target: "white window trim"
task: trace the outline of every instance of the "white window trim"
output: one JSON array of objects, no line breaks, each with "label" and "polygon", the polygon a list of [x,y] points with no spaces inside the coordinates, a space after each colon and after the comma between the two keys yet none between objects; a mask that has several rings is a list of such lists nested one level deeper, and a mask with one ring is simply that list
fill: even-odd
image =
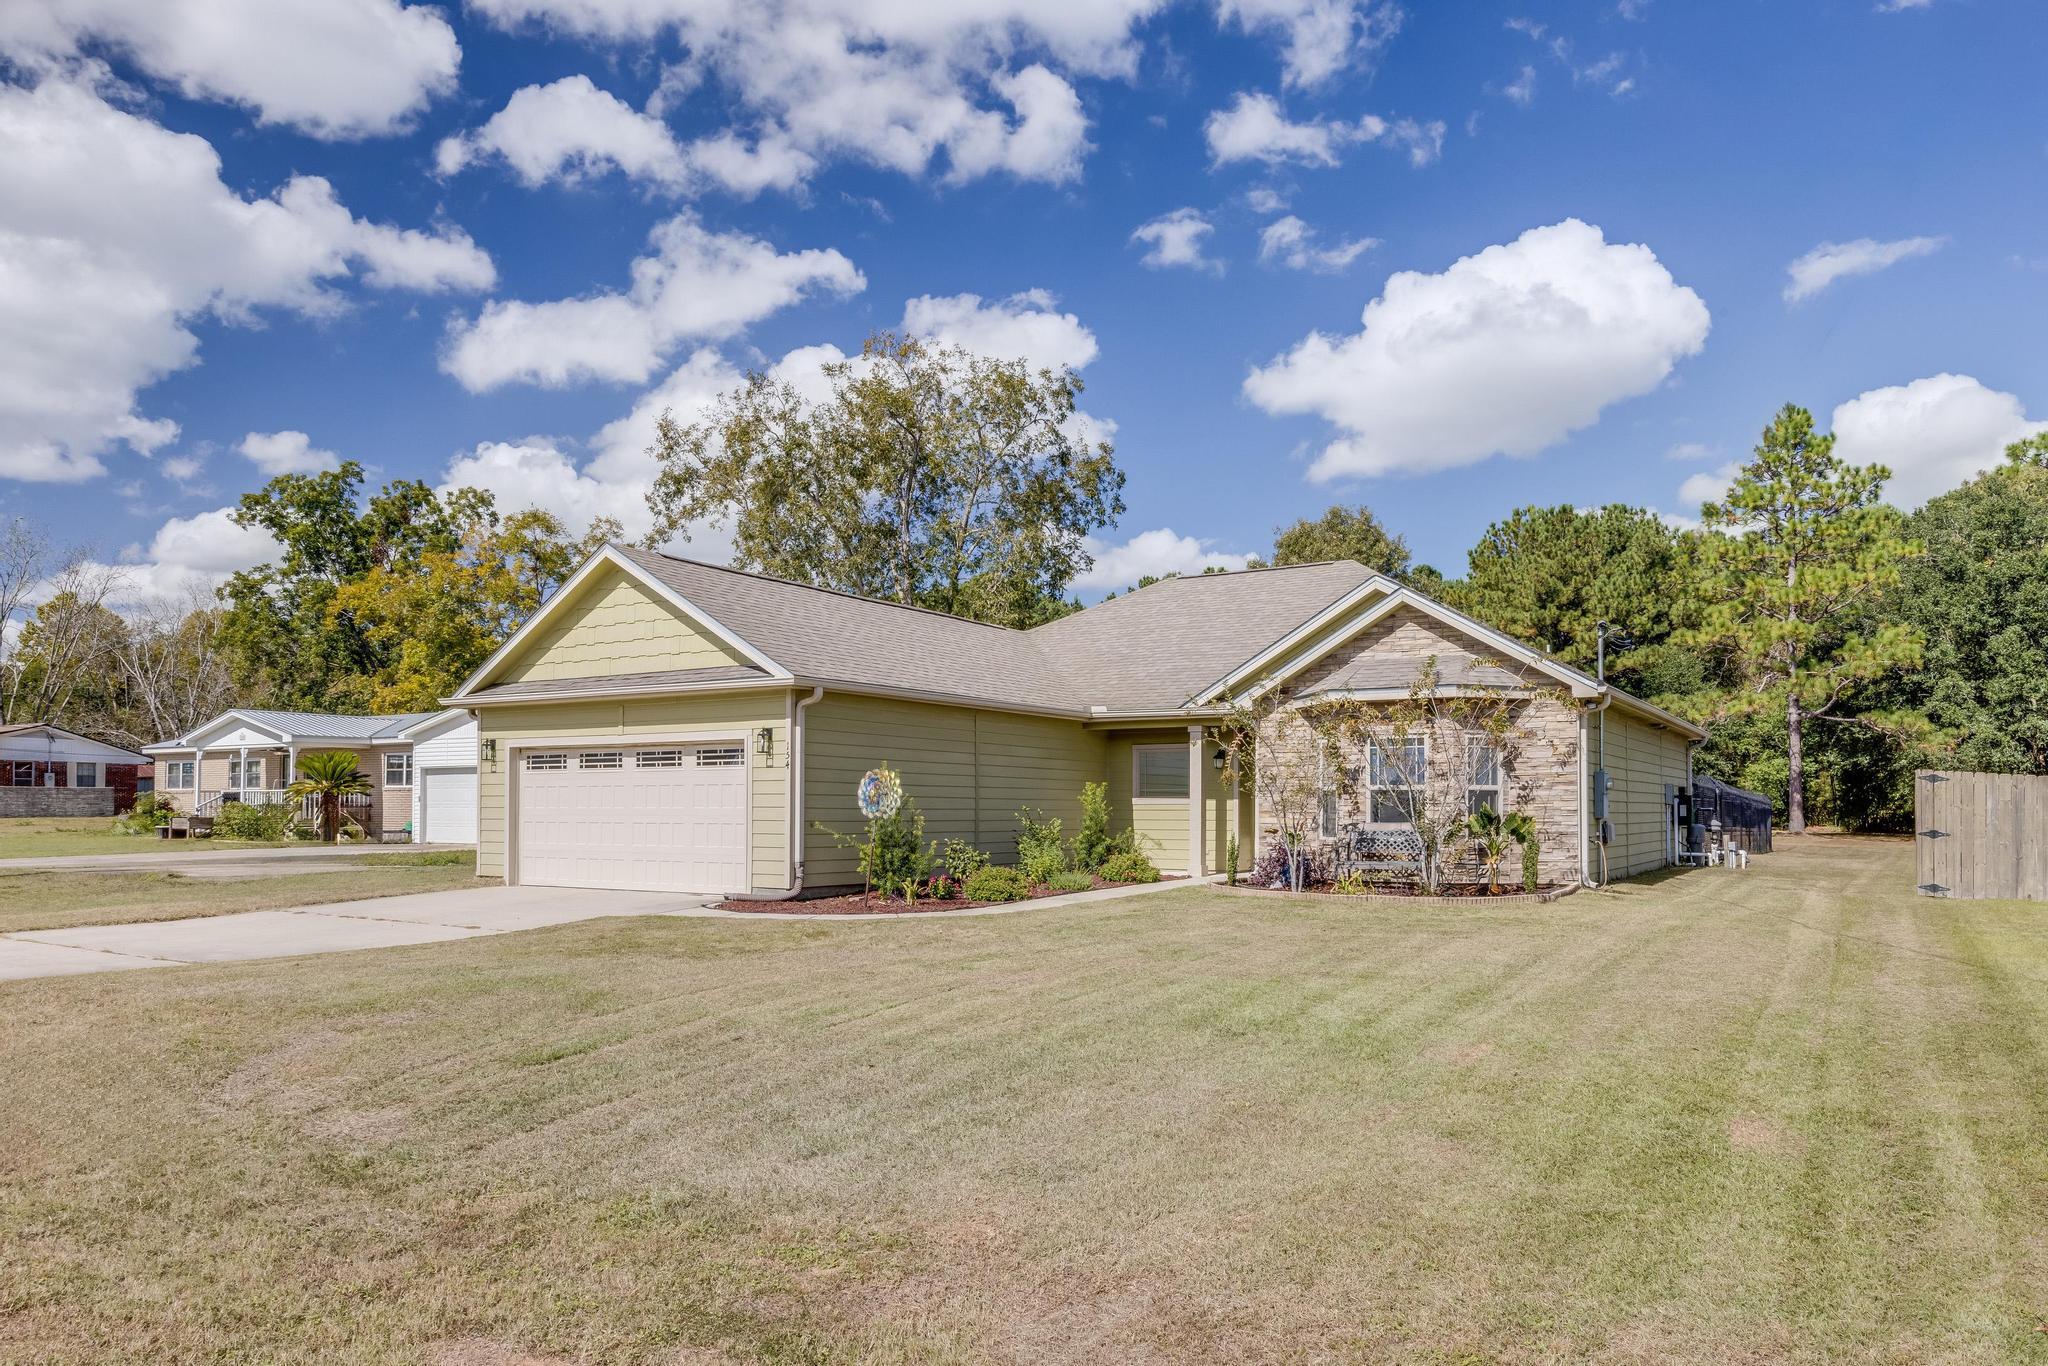
[{"label": "white window trim", "polygon": [[[415,770],[412,753],[386,752],[383,757],[383,768],[384,786],[388,789],[409,789],[413,786]],[[403,781],[393,782],[390,777],[391,764],[394,759],[403,759],[406,775]]]},{"label": "white window trim", "polygon": [[[264,755],[251,755],[245,762],[240,755],[230,755],[228,761],[228,781],[225,789],[231,791],[254,790],[264,790],[266,765]],[[253,782],[249,780],[252,765],[255,778]]]},{"label": "white window trim", "polygon": [[1476,792],[1491,792],[1494,797],[1494,810],[1501,815],[1509,814],[1507,800],[1509,781],[1507,757],[1502,746],[1494,744],[1481,735],[1466,734],[1467,747],[1488,743],[1495,752],[1495,781],[1491,784],[1468,782],[1465,793],[1466,812],[1469,816],[1472,812],[1471,796]]},{"label": "white window trim", "polygon": [[[1141,752],[1150,749],[1161,749],[1173,751],[1180,758],[1182,769],[1188,768],[1188,756],[1190,748],[1185,742],[1134,742],[1132,746],[1132,805],[1184,805],[1192,799],[1190,795],[1159,797],[1145,797],[1139,795],[1141,784]],[[1191,794],[1194,786],[1192,776],[1188,775],[1187,779]]]},{"label": "white window trim", "polygon": [[[75,788],[90,789],[97,789],[103,786],[101,779],[101,765],[96,761],[71,761],[70,766],[70,785]],[[80,778],[80,769],[92,769],[92,781],[88,783],[81,783]]]},{"label": "white window trim", "polygon": [[[1363,823],[1368,828],[1388,830],[1411,829],[1413,823],[1409,821],[1381,821],[1373,819],[1375,807],[1375,794],[1379,789],[1372,781],[1372,748],[1380,743],[1376,738],[1369,738],[1366,758],[1360,790],[1364,796],[1360,807],[1367,818]],[[1408,738],[1420,741],[1423,751],[1421,765],[1424,784],[1428,781],[1430,765],[1430,738],[1426,735]],[[1407,791],[1413,789],[1403,784],[1388,784],[1385,791]]]}]

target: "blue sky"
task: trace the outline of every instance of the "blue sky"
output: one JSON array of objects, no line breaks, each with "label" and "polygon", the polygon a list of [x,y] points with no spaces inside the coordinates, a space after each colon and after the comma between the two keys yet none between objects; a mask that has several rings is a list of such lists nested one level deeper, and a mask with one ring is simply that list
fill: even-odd
[{"label": "blue sky", "polygon": [[[1954,485],[2048,417],[2040,323],[2048,297],[2048,104],[2038,72],[2048,13],[2026,0],[1428,4],[1359,0],[1110,1],[1079,8],[1004,0],[488,0],[440,9],[364,0],[31,0],[0,18],[14,82],[0,93],[0,374],[0,515],[28,514],[129,568],[135,602],[217,576],[265,551],[219,512],[272,471],[354,457],[385,477],[488,482],[510,503],[541,501],[574,520],[638,507],[639,450],[663,401],[688,411],[750,365],[814,375],[817,352],[919,318],[947,336],[1082,364],[1088,414],[1113,428],[1130,506],[1086,588],[1266,550],[1274,526],[1340,501],[1366,501],[1427,560],[1454,574],[1485,525],[1523,503],[1631,501],[1683,519],[1788,399],[1837,426],[1846,455],[1895,464],[1904,505]],[[632,296],[635,261],[668,285]]]}]

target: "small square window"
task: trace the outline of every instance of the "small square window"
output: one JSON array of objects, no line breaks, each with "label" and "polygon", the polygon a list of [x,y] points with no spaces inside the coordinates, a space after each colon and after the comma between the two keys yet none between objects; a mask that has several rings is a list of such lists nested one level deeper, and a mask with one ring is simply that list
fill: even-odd
[{"label": "small square window", "polygon": [[1135,767],[1134,794],[1137,799],[1186,799],[1189,795],[1189,748],[1182,745],[1138,745],[1133,750]]},{"label": "small square window", "polygon": [[390,787],[411,787],[413,779],[413,756],[409,753],[394,753],[385,754],[385,786]]},{"label": "small square window", "polygon": [[79,762],[73,764],[73,786],[79,788],[96,788],[98,784],[98,767],[97,763]]}]

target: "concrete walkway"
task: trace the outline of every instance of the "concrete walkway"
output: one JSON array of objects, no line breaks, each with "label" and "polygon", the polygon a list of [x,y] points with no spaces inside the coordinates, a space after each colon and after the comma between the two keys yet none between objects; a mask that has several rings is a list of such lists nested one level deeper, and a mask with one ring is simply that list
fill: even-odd
[{"label": "concrete walkway", "polygon": [[0,936],[0,980],[202,963],[218,963],[417,944],[468,938],[610,916],[690,913],[708,905],[715,897],[554,888],[493,886],[360,900],[288,909],[141,923],[16,932]]},{"label": "concrete walkway", "polygon": [[0,936],[0,981],[200,963],[221,963],[457,940],[612,916],[661,916],[838,924],[994,916],[1128,898],[1188,888],[1221,880],[1213,878],[1101,889],[976,908],[869,915],[813,915],[769,910],[750,912],[715,909],[720,896],[517,886],[488,886],[265,911],[141,923],[16,932]]},{"label": "concrete walkway", "polygon": [[251,866],[288,866],[302,860],[344,860],[376,854],[396,854],[475,849],[473,845],[441,844],[383,844],[331,845],[311,843],[277,848],[192,849],[188,846],[167,850],[158,842],[137,841],[142,846],[131,852],[67,856],[0,859],[0,873],[35,871],[157,871],[199,868],[221,863]]}]

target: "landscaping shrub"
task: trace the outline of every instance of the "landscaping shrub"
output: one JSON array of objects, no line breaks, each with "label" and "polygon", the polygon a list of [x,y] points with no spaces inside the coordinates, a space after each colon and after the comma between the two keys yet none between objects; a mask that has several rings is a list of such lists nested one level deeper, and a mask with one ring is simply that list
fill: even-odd
[{"label": "landscaping shrub", "polygon": [[1082,816],[1081,827],[1072,841],[1073,866],[1081,870],[1098,871],[1109,859],[1121,854],[1138,852],[1135,833],[1130,827],[1113,834],[1110,827],[1110,808],[1107,783],[1093,782],[1084,785],[1081,795]]},{"label": "landscaping shrub", "polygon": [[1049,890],[1057,892],[1074,892],[1090,890],[1095,886],[1094,876],[1086,872],[1075,870],[1056,875],[1044,884]]},{"label": "landscaping shrub", "polygon": [[1024,808],[1017,813],[1017,867],[1028,882],[1045,883],[1068,869],[1066,845],[1062,835],[1061,822],[1056,818],[1047,819],[1042,813],[1031,808]]},{"label": "landscaping shrub", "polygon": [[814,828],[832,838],[840,847],[857,850],[857,863],[868,891],[911,900],[932,874],[937,854],[936,842],[928,846],[924,839],[924,818],[914,802],[906,794],[894,814],[869,819],[864,838],[855,839],[819,822]]},{"label": "landscaping shrub", "polygon": [[1521,857],[1523,890],[1532,893],[1538,889],[1540,878],[1540,844],[1532,821],[1526,836],[1522,841]]},{"label": "landscaping shrub", "polygon": [[975,873],[989,864],[989,856],[968,841],[950,837],[944,843],[939,859],[940,864],[955,883],[963,883]]},{"label": "landscaping shrub", "polygon": [[1343,895],[1367,895],[1375,891],[1375,886],[1371,878],[1363,871],[1355,870],[1339,877],[1331,885],[1331,892]]},{"label": "landscaping shrub", "polygon": [[294,809],[282,804],[257,805],[226,801],[220,806],[214,820],[213,833],[216,838],[268,842],[282,841],[289,835],[294,817]]},{"label": "landscaping shrub", "polygon": [[134,807],[115,820],[116,829],[124,833],[153,834],[157,826],[168,821],[175,809],[170,800],[153,792],[145,792],[137,795]]},{"label": "landscaping shrub", "polygon": [[1100,874],[1106,881],[1125,883],[1152,883],[1160,880],[1160,872],[1146,857],[1133,851],[1112,856],[1100,870]]},{"label": "landscaping shrub", "polygon": [[1013,867],[985,866],[968,878],[962,889],[962,895],[966,900],[986,902],[1008,902],[1025,898],[1029,893],[1029,885],[1023,873]]},{"label": "landscaping shrub", "polygon": [[[1285,846],[1277,841],[1264,850],[1254,866],[1250,879],[1252,885],[1267,888],[1292,886],[1287,853]],[[1334,861],[1331,852],[1323,847],[1311,845],[1302,850],[1302,884],[1304,888],[1329,884],[1334,879]]]}]

